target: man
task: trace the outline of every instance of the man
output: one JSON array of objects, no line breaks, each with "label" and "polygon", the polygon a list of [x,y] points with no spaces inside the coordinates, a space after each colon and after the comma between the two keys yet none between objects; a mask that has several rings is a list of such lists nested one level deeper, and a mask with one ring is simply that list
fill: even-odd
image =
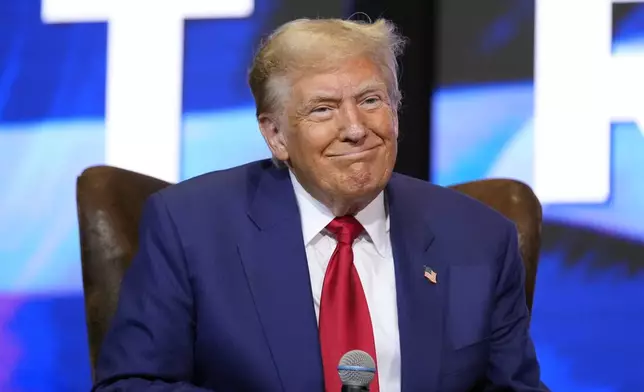
[{"label": "man", "polygon": [[141,221],[140,248],[123,282],[119,306],[101,352],[96,371],[98,391],[340,391],[341,385],[336,368],[343,354],[356,348],[367,352],[376,360],[377,372],[371,391],[453,391],[484,390],[539,391],[539,368],[528,330],[529,318],[524,295],[524,274],[514,226],[495,212],[466,197],[428,183],[392,173],[397,152],[399,90],[395,63],[403,42],[390,23],[382,20],[369,24],[338,20],[297,20],[284,25],[263,44],[255,58],[249,80],[256,101],[259,126],[274,158],[198,177],[155,194],[148,201]]}]

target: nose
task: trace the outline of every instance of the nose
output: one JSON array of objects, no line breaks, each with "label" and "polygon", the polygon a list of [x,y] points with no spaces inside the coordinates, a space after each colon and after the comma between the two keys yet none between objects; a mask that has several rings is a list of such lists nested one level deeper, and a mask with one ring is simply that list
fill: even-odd
[{"label": "nose", "polygon": [[353,103],[346,103],[341,109],[341,139],[348,142],[357,143],[365,139],[368,133],[367,128],[364,123],[360,110],[357,104]]}]

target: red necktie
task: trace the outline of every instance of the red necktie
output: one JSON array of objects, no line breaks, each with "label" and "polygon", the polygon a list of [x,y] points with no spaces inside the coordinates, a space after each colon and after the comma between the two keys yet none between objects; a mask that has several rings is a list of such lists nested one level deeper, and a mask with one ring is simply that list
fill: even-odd
[{"label": "red necktie", "polygon": [[[357,349],[367,352],[376,361],[375,344],[371,319],[363,288],[358,274],[353,262],[354,258],[352,247],[354,241],[364,230],[363,226],[352,216],[344,216],[333,220],[326,228],[335,235],[337,242],[336,248],[327,267],[324,279],[321,298],[319,321],[319,332],[324,372],[325,388],[326,392],[339,392],[342,386],[338,373],[337,368],[341,358],[346,352]],[[378,379],[377,374],[370,386],[371,391],[379,392]]]}]

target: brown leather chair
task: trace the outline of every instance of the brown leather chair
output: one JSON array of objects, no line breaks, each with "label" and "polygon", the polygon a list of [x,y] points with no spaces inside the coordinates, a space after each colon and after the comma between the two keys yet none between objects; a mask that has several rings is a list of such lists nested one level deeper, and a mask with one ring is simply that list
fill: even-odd
[{"label": "brown leather chair", "polygon": [[92,372],[92,376],[100,347],[109,326],[110,320],[115,312],[119,296],[121,280],[135,253],[138,245],[138,225],[144,202],[150,195],[171,184],[164,181],[137,173],[109,166],[97,166],[86,169],[77,179],[77,211],[79,223],[82,271],[87,328]]},{"label": "brown leather chair", "polygon": [[[94,368],[99,349],[117,304],[121,280],[137,248],[138,236],[138,223],[144,202],[149,195],[171,184],[161,180],[129,171],[107,166],[97,166],[85,170],[77,179],[77,202],[80,233],[82,269],[86,314],[92,369]],[[531,310],[534,292],[540,243],[541,219],[541,205],[528,185],[512,180],[490,179],[456,185],[452,187],[479,200],[497,210],[516,223],[519,233],[520,248],[527,270],[526,283],[527,305]]]}]

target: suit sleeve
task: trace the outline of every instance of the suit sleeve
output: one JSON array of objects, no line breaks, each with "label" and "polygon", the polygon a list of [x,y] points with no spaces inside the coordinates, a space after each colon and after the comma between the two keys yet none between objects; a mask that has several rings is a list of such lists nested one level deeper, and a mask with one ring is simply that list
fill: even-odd
[{"label": "suit sleeve", "polygon": [[488,386],[485,391],[509,390],[517,392],[540,392],[547,391],[540,381],[540,369],[537,359],[534,345],[529,333],[529,312],[526,304],[525,287],[525,271],[518,246],[518,238],[516,229],[513,225],[509,225],[507,239],[506,251],[501,257],[500,273],[498,277],[495,295],[496,303],[492,317],[492,334],[490,360],[487,372]]},{"label": "suit sleeve", "polygon": [[160,195],[156,194],[146,202],[141,220],[139,232],[139,249],[124,277],[122,283],[118,307],[100,351],[96,367],[96,382],[93,391],[99,392],[120,391],[196,392],[205,390],[190,384],[193,374],[194,310],[189,275],[177,232]]}]

